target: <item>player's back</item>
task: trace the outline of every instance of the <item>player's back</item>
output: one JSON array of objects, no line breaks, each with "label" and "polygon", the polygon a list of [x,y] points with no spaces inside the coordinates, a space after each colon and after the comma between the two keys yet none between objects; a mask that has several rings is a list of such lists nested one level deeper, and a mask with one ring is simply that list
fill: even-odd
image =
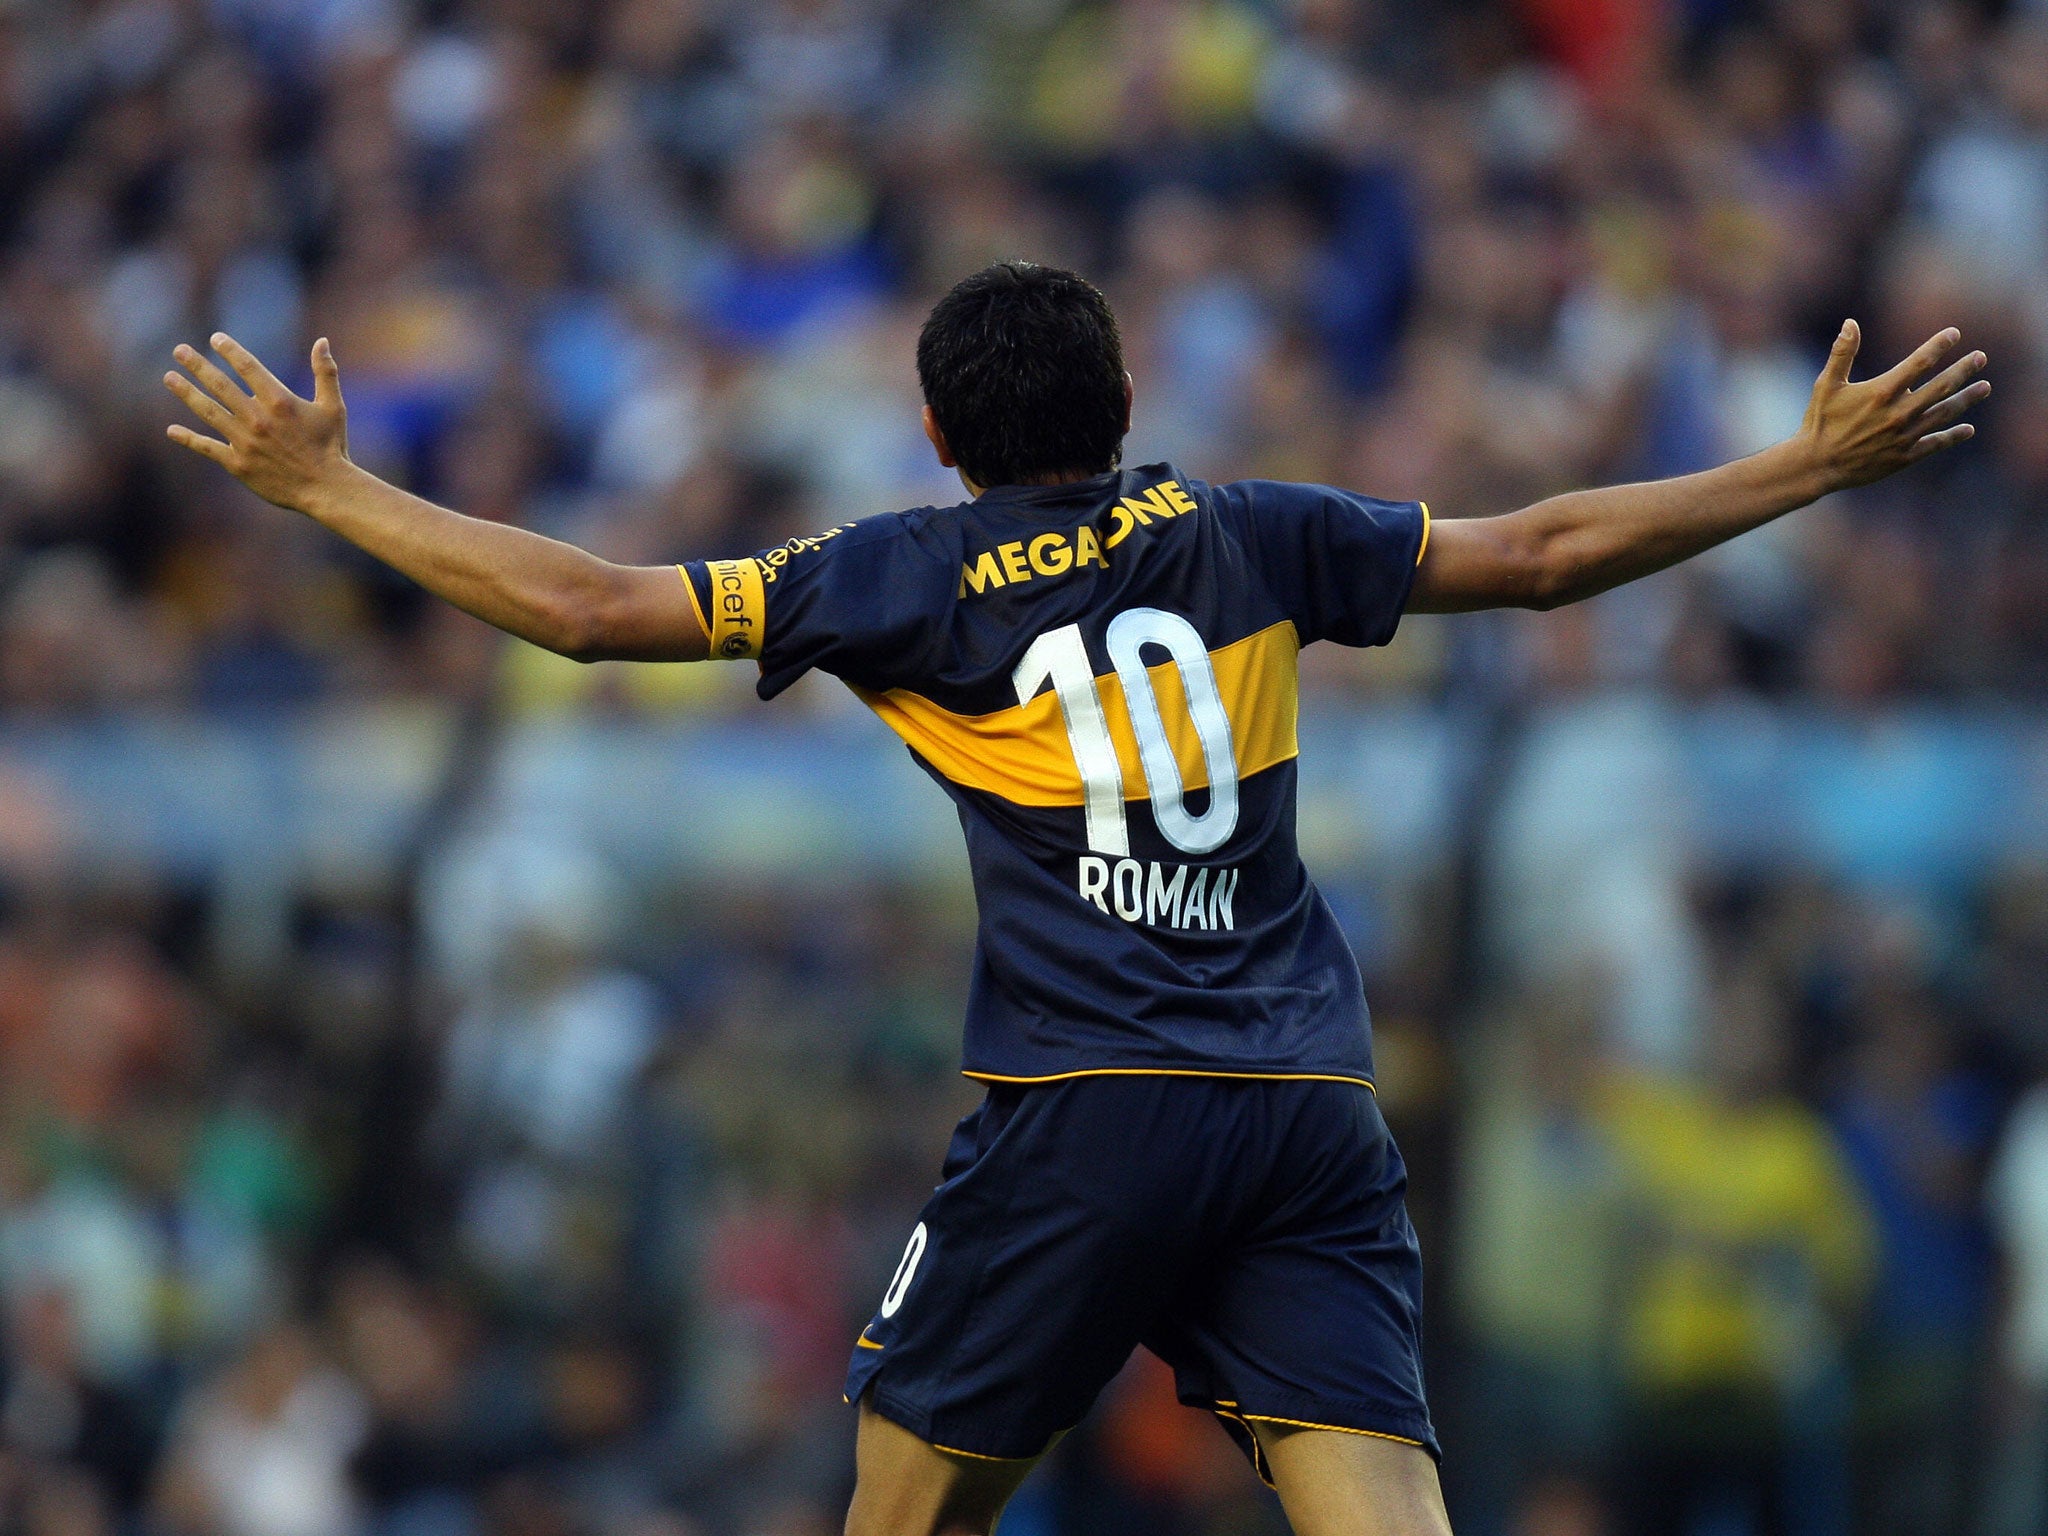
[{"label": "player's back", "polygon": [[1369,1031],[1355,961],[1300,861],[1295,842],[1296,654],[1313,639],[1382,644],[1396,625],[1427,531],[1426,510],[1315,487],[1253,481],[1211,488],[1160,464],[1062,485],[997,487],[965,505],[874,518],[743,561],[688,568],[719,655],[759,655],[765,697],[815,666],[842,676],[900,736],[959,806],[981,915],[964,1062],[971,1076],[1016,1081],[1127,1071],[1370,1077]]}]

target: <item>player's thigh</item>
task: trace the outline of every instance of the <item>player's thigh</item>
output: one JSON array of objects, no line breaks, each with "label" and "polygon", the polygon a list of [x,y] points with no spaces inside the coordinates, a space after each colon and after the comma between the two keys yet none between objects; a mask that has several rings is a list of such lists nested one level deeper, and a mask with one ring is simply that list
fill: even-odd
[{"label": "player's thigh", "polygon": [[939,1449],[871,1409],[864,1401],[861,1406],[857,1445],[857,1483],[845,1528],[847,1536],[984,1536],[993,1530],[1005,1504],[1034,1466],[1038,1458],[1012,1460],[972,1457]]},{"label": "player's thigh", "polygon": [[1449,1536],[1450,1528],[1434,1459],[1421,1447],[1397,1440],[1330,1430],[1299,1429],[1259,1422],[1253,1429],[1295,1536]]}]

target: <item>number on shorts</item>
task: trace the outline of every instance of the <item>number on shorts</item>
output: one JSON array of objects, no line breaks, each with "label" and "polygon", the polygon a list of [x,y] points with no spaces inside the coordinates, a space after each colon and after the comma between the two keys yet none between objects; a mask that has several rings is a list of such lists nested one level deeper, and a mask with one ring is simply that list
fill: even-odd
[{"label": "number on shorts", "polygon": [[880,1311],[883,1318],[893,1317],[900,1308],[926,1248],[928,1237],[926,1226],[921,1220],[913,1230],[899,1265],[883,1299]]}]

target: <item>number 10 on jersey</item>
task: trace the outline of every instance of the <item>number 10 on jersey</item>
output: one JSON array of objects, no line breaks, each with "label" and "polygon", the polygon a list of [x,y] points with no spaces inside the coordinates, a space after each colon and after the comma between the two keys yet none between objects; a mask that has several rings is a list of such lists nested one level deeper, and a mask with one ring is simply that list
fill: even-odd
[{"label": "number 10 on jersey", "polygon": [[[1162,610],[1140,606],[1118,614],[1107,627],[1106,646],[1125,698],[1156,823],[1165,839],[1182,852],[1202,856],[1224,845],[1238,820],[1238,783],[1232,732],[1206,645],[1188,619]],[[1083,787],[1087,843],[1095,853],[1127,857],[1129,848],[1122,769],[1079,626],[1072,624],[1041,634],[1024,654],[1012,677],[1020,703],[1029,703],[1048,678],[1052,681]],[[1186,809],[1186,791],[1142,650],[1149,644],[1165,649],[1181,675],[1191,725],[1201,748],[1209,785],[1209,806],[1197,816]]]}]

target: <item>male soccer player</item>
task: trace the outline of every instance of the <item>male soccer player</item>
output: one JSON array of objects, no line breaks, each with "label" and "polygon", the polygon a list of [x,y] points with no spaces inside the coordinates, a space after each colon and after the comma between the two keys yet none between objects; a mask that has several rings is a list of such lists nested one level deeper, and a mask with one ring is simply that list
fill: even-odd
[{"label": "male soccer player", "polygon": [[1682,479],[1569,493],[1500,517],[1432,522],[1426,506],[1294,483],[1202,484],[1166,464],[1119,468],[1132,400],[1115,319],[1099,291],[1067,271],[1005,262],[967,277],[933,309],[917,344],[925,434],[972,500],[869,518],[744,559],[629,569],[520,529],[462,517],[384,484],[350,462],[338,369],[325,339],[313,347],[314,399],[299,399],[227,335],[212,340],[234,377],[186,346],[165,383],[215,435],[173,424],[168,433],[277,505],[304,513],[478,618],[570,658],[753,659],[767,699],[815,667],[840,677],[894,729],[959,808],[981,924],[966,1025],[965,1068],[989,1093],[959,1127],[938,1185],[852,1358],[846,1392],[861,1412],[851,1536],[988,1533],[1016,1485],[1142,1341],[1174,1366],[1182,1400],[1215,1413],[1275,1486],[1300,1536],[1447,1531],[1419,1365],[1420,1263],[1403,1204],[1405,1169],[1374,1103],[1367,1014],[1357,967],[1295,849],[1296,658],[1303,644],[1384,644],[1404,612],[1557,607],[1666,567],[1840,488],[1872,482],[1972,434],[1962,415],[1989,392],[1980,352],[1940,366],[1960,337],[1943,330],[1887,374],[1851,383],[1859,331],[1843,325],[1796,436],[1755,456]]}]

